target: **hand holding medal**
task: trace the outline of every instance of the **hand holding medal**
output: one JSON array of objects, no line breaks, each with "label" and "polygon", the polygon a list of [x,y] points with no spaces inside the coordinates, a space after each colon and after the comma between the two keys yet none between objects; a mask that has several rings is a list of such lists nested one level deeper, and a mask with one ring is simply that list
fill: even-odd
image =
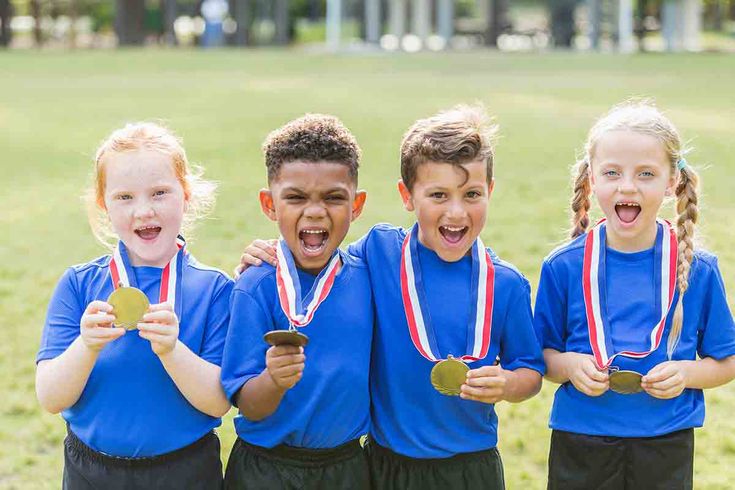
[{"label": "hand holding medal", "polygon": [[274,383],[281,389],[286,390],[291,388],[301,379],[305,365],[305,357],[303,347],[290,345],[280,345],[270,347],[266,353],[266,368]]},{"label": "hand holding medal", "polygon": [[602,372],[597,366],[594,357],[590,355],[574,352],[567,352],[562,354],[569,359],[569,380],[577,390],[586,395],[595,397],[603,394],[610,389],[610,384],[609,375],[606,370]]},{"label": "hand holding medal", "polygon": [[661,399],[670,399],[679,396],[686,389],[688,376],[687,371],[687,366],[689,361],[668,361],[657,365],[650,370],[642,379],[641,386],[643,390],[651,396]]},{"label": "hand holding medal", "polygon": [[463,399],[476,401],[484,403],[493,404],[503,400],[505,395],[508,380],[506,374],[508,372],[499,365],[492,366],[484,366],[467,372],[467,378],[461,388],[460,397]]},{"label": "hand holding medal", "polygon": [[139,332],[139,336],[151,342],[151,347],[155,354],[159,356],[165,355],[173,350],[178,340],[179,332],[179,323],[178,318],[171,304],[167,303],[161,303],[150,306],[137,325]]},{"label": "hand holding medal", "polygon": [[125,334],[126,330],[122,328],[111,328],[116,317],[112,313],[112,306],[105,302],[101,301],[93,301],[87,307],[80,321],[80,336],[86,347],[93,351],[98,352],[111,341],[115,340]]}]

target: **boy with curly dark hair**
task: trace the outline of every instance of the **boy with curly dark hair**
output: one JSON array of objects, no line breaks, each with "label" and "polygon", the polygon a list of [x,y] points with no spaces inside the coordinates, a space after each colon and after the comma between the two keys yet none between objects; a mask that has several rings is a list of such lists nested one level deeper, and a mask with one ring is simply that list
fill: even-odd
[{"label": "boy with curly dark hair", "polygon": [[238,437],[230,456],[225,479],[225,488],[369,488],[368,465],[359,440],[369,430],[369,400],[368,378],[373,322],[372,296],[367,267],[363,262],[338,250],[352,222],[361,213],[367,194],[356,189],[360,150],[351,132],[335,117],[311,114],[295,120],[269,134],[263,147],[269,187],[260,191],[259,199],[263,213],[277,223],[281,236],[277,248],[277,265],[251,268],[239,277],[231,299],[231,315],[222,368],[222,382],[226,393],[239,412],[234,422]]}]

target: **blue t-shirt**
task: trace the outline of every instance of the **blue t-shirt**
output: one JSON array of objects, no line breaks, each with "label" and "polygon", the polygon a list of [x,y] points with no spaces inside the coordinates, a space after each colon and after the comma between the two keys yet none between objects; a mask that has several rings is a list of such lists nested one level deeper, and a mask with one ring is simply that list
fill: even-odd
[{"label": "blue t-shirt", "polygon": [[[167,453],[189,445],[219,425],[221,420],[198,411],[183,396],[152,349],[149,341],[140,337],[136,329],[103,347],[78,402],[61,413],[70,428],[85,444],[98,451],[119,457],[148,457]],[[233,283],[225,273],[200,264],[188,253],[182,265],[182,297],[179,340],[202,359],[217,365],[221,363],[229,312],[229,300]],[[69,268],[61,278],[50,302],[36,362],[54,358],[63,353],[80,334],[80,320],[88,304],[95,300],[106,300],[113,290],[109,270],[110,255],[89,263]],[[138,286],[152,303],[158,303],[161,267],[132,267]]]},{"label": "blue t-shirt", "polygon": [[[569,381],[557,388],[551,413],[550,428],[589,435],[628,437],[652,437],[703,425],[705,411],[703,390],[687,389],[678,397],[667,400],[657,399],[643,392],[626,396],[609,391],[598,397],[590,397],[579,392]],[[582,287],[582,276],[585,234],[551,253],[543,263],[535,310],[535,327],[544,347],[563,352],[591,353]],[[615,353],[626,350],[648,351],[650,331],[660,319],[660,307],[657,303],[657,288],[654,282],[655,248],[633,253],[624,253],[607,248],[605,278],[608,330]],[[672,360],[694,360],[697,356],[721,359],[735,354],[735,329],[715,256],[698,250],[691,265],[688,288],[683,298],[684,318],[680,341],[672,356]],[[673,306],[669,312],[659,348],[647,357],[638,360],[619,356],[611,363],[623,370],[630,370],[645,374],[657,364],[667,361],[666,346],[674,311]],[[677,290],[673,304],[679,299]]]},{"label": "blue t-shirt", "polygon": [[[269,448],[281,444],[296,447],[316,449],[336,447],[367,433],[369,425],[369,398],[368,375],[373,325],[372,295],[366,266],[359,260],[340,252],[343,265],[336,278],[329,294],[316,311],[312,322],[299,330],[310,338],[305,350],[305,368],[301,380],[286,392],[274,413],[259,421],[252,421],[240,414],[234,420],[237,435],[248,443]],[[232,297],[230,322],[222,368],[222,383],[228,397],[235,403],[239,391],[245,383],[265,370],[265,354],[269,346],[262,338],[265,333],[274,329],[287,330],[290,324],[282,310],[277,295],[275,268],[269,265],[248,268],[236,283]],[[309,291],[315,278],[299,270],[302,292]]]},{"label": "blue t-shirt", "polygon": [[[372,424],[371,433],[378,444],[406,456],[417,458],[445,458],[461,453],[483,450],[497,446],[497,418],[493,405],[442,395],[435,390],[430,381],[430,372],[434,364],[419,353],[411,341],[401,296],[400,277],[401,246],[408,230],[379,223],[360,240],[349,248],[349,252],[368,260],[375,301],[377,326],[374,339],[371,369]],[[529,368],[544,374],[544,365],[541,350],[533,331],[529,283],[517,270],[491,253],[495,271],[495,290],[490,348],[486,358],[469,364],[470,369],[494,364],[498,356],[503,369]],[[450,354],[456,357],[467,354],[467,327],[471,310],[471,258],[467,256],[456,262],[445,262],[434,252],[418,243],[418,251],[430,316],[441,357]]]}]

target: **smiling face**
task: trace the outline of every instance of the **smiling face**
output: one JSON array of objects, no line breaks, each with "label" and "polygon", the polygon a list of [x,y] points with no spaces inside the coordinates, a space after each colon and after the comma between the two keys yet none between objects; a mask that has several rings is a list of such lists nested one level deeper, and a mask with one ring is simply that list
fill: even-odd
[{"label": "smiling face", "polygon": [[279,230],[292,253],[298,267],[302,270],[315,274],[322,270],[346,236],[350,223],[359,216],[366,198],[366,192],[356,190],[356,183],[350,173],[350,167],[344,164],[331,162],[306,162],[296,161],[283,164],[279,170],[278,174],[270,183],[269,189],[260,191],[261,207],[266,216],[278,223]]},{"label": "smiling face", "polygon": [[430,161],[419,165],[416,172],[416,179],[410,191],[403,182],[399,182],[399,189],[406,209],[415,213],[419,226],[419,240],[423,245],[432,250],[444,261],[455,262],[465,256],[484,227],[487,215],[487,209],[494,182],[487,183],[487,165],[481,161],[475,161],[458,166],[451,164]]},{"label": "smiling face", "polygon": [[591,181],[596,198],[607,219],[607,240],[612,248],[623,251],[634,251],[643,250],[652,246],[656,236],[656,219],[660,208],[665,197],[673,194],[676,178],[673,173],[663,145],[656,137],[650,135],[627,130],[605,132],[596,144],[592,158]]},{"label": "smiling face", "polygon": [[176,239],[180,231],[187,200],[181,184],[175,174],[170,156],[152,150],[142,149],[136,151],[112,153],[105,160],[105,184],[104,201],[106,210],[114,231],[127,247],[132,266],[165,266],[177,251]]}]

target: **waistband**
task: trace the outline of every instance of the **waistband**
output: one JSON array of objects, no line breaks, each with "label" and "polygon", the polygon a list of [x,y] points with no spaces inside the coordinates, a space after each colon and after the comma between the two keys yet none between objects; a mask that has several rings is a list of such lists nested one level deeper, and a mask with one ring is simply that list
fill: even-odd
[{"label": "waistband", "polygon": [[483,450],[471,452],[459,453],[446,458],[417,458],[404,455],[395,452],[390,449],[377,444],[374,439],[369,438],[368,443],[369,453],[372,455],[389,459],[406,464],[419,466],[436,465],[449,465],[457,463],[471,461],[490,457],[495,458],[499,458],[499,453],[496,447],[494,447]]},{"label": "waistband", "polygon": [[336,463],[350,459],[362,453],[363,450],[358,438],[333,448],[315,449],[289,446],[281,444],[271,448],[267,448],[251,444],[238,437],[236,444],[240,446],[247,451],[251,452],[268,459],[292,465],[313,467]]},{"label": "waistband", "polygon": [[180,460],[202,449],[208,444],[217,440],[217,436],[215,432],[211,431],[193,443],[171,452],[149,457],[124,457],[111,455],[95,450],[87,445],[82,441],[70,429],[65,440],[65,447],[76,452],[89,459],[108,465],[112,465],[128,467],[143,467],[155,465],[166,462],[170,462]]}]

